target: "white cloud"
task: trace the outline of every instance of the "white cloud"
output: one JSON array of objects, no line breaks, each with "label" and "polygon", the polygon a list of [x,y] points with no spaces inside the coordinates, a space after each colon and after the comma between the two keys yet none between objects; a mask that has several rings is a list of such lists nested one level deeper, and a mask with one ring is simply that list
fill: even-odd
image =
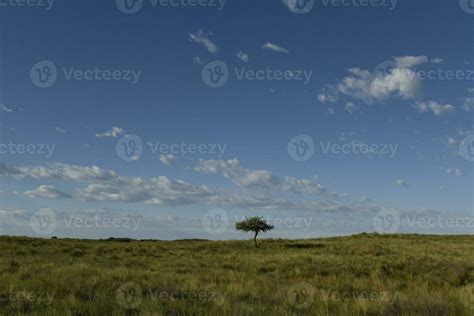
[{"label": "white cloud", "polygon": [[7,105],[1,104],[0,105],[0,112],[6,112],[10,113],[13,112],[13,109],[6,106]]},{"label": "white cloud", "polygon": [[352,114],[360,110],[360,108],[356,106],[353,102],[348,102],[345,107],[345,111],[351,114]]},{"label": "white cloud", "polygon": [[329,102],[331,103],[335,103],[337,102],[339,98],[338,97],[339,92],[337,90],[335,86],[328,86],[321,89],[318,95],[318,99],[321,103],[325,103]]},{"label": "white cloud", "polygon": [[[380,102],[391,97],[398,97],[404,99],[415,99],[419,94],[423,83],[417,78],[416,74],[413,70],[406,68],[395,68],[389,73],[379,73],[375,76],[367,70],[356,68],[348,69],[349,75],[345,77],[337,84],[328,86],[322,89],[318,97],[321,102],[330,102],[335,103],[343,96],[349,97],[364,101],[366,103]],[[413,63],[415,61],[399,60],[400,65],[403,63],[408,64]]]},{"label": "white cloud", "polygon": [[429,111],[433,112],[436,116],[441,116],[447,113],[449,113],[455,111],[455,107],[449,104],[440,104],[434,101],[429,101],[427,102],[416,102],[415,106],[421,114],[422,113],[429,112]]},{"label": "white cloud", "polygon": [[167,165],[171,165],[177,158],[172,154],[166,154],[168,155],[161,154],[160,156],[160,160],[163,164]]},{"label": "white cloud", "polygon": [[204,63],[199,56],[195,56],[193,59],[193,63],[199,65],[203,65]]},{"label": "white cloud", "polygon": [[292,177],[279,178],[269,171],[265,170],[256,170],[244,168],[236,158],[232,160],[201,160],[198,166],[194,168],[195,171],[210,174],[222,174],[224,177],[229,179],[237,185],[241,187],[252,189],[258,188],[263,189],[271,189],[276,192],[280,191],[307,195],[322,195],[329,194],[326,188],[319,184],[315,183],[308,179],[299,179]]},{"label": "white cloud", "polygon": [[460,142],[455,139],[451,137],[449,137],[447,142],[448,142],[449,145],[456,145]]},{"label": "white cloud", "polygon": [[463,174],[463,172],[459,169],[447,168],[446,170],[446,174],[452,176],[462,176]]},{"label": "white cloud", "polygon": [[53,186],[46,185],[42,185],[31,191],[25,191],[24,194],[32,198],[45,198],[54,199],[65,198],[69,198],[71,197],[69,194],[62,192],[58,190]]},{"label": "white cloud", "polygon": [[107,183],[99,183],[89,184],[86,188],[78,189],[75,195],[78,199],[89,201],[109,201],[132,202],[141,202],[148,204],[167,206],[197,204],[205,205],[210,197],[218,193],[217,192],[202,185],[196,185],[180,180],[172,180],[164,176],[160,176],[147,179],[148,178],[133,177],[135,178],[120,177],[120,181],[116,181]]},{"label": "white cloud", "polygon": [[113,181],[120,182],[121,179],[116,172],[102,169],[96,166],[88,167],[58,163],[54,163],[44,166],[33,166],[9,167],[4,164],[0,166],[0,174],[10,174],[25,177],[30,177],[36,179],[55,179],[69,181],[82,182]]},{"label": "white cloud", "polygon": [[407,182],[405,180],[401,179],[397,179],[395,183],[399,186],[406,187],[408,187],[409,186]]},{"label": "white cloud", "polygon": [[[21,178],[30,177],[36,179],[45,179],[69,181],[77,183],[88,183],[87,187],[77,189],[73,195],[74,198],[87,201],[112,201],[156,203],[157,200],[163,201],[160,205],[166,205],[166,203],[175,203],[179,202],[184,204],[199,203],[206,204],[206,200],[213,194],[217,194],[217,192],[206,187],[191,184],[181,180],[172,180],[163,176],[150,178],[130,177],[119,176],[116,172],[105,170],[95,166],[90,167],[86,167],[56,163],[45,166],[28,166],[14,167],[4,164],[0,164],[0,174]],[[52,189],[43,187],[42,191],[50,190]]]},{"label": "white cloud", "polygon": [[118,185],[113,183],[111,184],[98,183],[96,184],[90,184],[86,187],[80,189],[76,191],[75,196],[78,199],[86,201],[101,201],[124,202],[142,202],[150,199],[153,196],[137,183],[134,185],[130,183]]},{"label": "white cloud", "polygon": [[416,98],[420,91],[422,86],[421,81],[417,78],[415,73],[412,70],[405,68],[400,69],[395,67],[391,73],[384,76],[377,76],[369,85],[369,96],[378,100],[382,100],[394,95],[401,97],[403,99],[412,99]]},{"label": "white cloud", "polygon": [[263,49],[265,49],[270,50],[276,52],[282,53],[289,54],[289,51],[286,49],[282,47],[272,43],[268,42],[267,42],[260,47]]},{"label": "white cloud", "polygon": [[308,179],[299,179],[292,177],[285,177],[283,185],[285,191],[302,194],[311,195],[317,195],[326,194],[327,192],[326,188],[319,184],[314,183]]},{"label": "white cloud", "polygon": [[468,98],[464,98],[463,110],[468,112],[473,111],[474,111],[474,97],[466,97]]},{"label": "white cloud", "polygon": [[99,138],[106,137],[111,137],[116,138],[119,136],[124,134],[124,130],[122,128],[113,126],[112,128],[102,133],[96,133],[96,135],[95,136]]},{"label": "white cloud", "polygon": [[[105,170],[95,166],[87,167],[56,163],[43,166],[21,166],[17,167],[0,164],[0,174],[18,179],[27,178],[67,181],[69,186],[74,186],[72,195],[64,193],[52,186],[43,185],[32,191],[25,192],[28,196],[53,198],[68,197],[81,201],[140,203],[162,206],[197,205],[207,207],[240,208],[249,208],[267,210],[306,210],[317,211],[316,206],[309,201],[303,202],[292,202],[287,196],[291,194],[313,196],[320,198],[331,199],[345,197],[344,193],[329,192],[322,185],[315,183],[308,179],[299,179],[292,177],[279,178],[266,170],[254,170],[243,167],[237,159],[231,160],[201,160],[195,168],[197,172],[212,174],[219,174],[231,180],[240,190],[213,189],[203,185],[197,185],[181,180],[174,180],[164,176],[147,178],[122,176],[113,171]],[[80,187],[84,182],[86,187]]]},{"label": "white cloud", "polygon": [[426,56],[404,56],[402,57],[394,57],[395,62],[398,68],[410,68],[421,64],[428,63],[428,57]]},{"label": "white cloud", "polygon": [[374,201],[368,197],[364,196],[363,195],[360,199],[361,202],[366,203],[371,203]]},{"label": "white cloud", "polygon": [[199,30],[195,33],[189,33],[189,40],[192,42],[198,43],[199,44],[206,48],[207,51],[212,54],[216,54],[218,52],[218,48],[216,44],[212,42],[209,38],[209,36],[213,35],[211,32],[207,33],[202,30]]},{"label": "white cloud", "polygon": [[474,130],[466,130],[459,128],[455,130],[457,131],[455,132],[457,132],[459,136],[463,137],[470,136],[474,134]]},{"label": "white cloud", "polygon": [[248,63],[249,57],[248,59],[248,54],[245,53],[241,51],[240,50],[237,54],[237,57],[241,60],[246,63]]},{"label": "white cloud", "polygon": [[66,133],[66,130],[60,127],[56,127],[55,129],[57,129],[55,130],[62,134]]},{"label": "white cloud", "polygon": [[267,188],[274,187],[279,181],[273,176],[271,172],[263,170],[253,170],[242,167],[240,163],[237,159],[227,160],[203,160],[201,159],[198,166],[193,169],[197,172],[211,174],[221,174],[232,181],[239,186],[250,188],[254,187]]},{"label": "white cloud", "polygon": [[444,59],[438,58],[432,58],[431,61],[432,64],[442,64],[444,61]]}]

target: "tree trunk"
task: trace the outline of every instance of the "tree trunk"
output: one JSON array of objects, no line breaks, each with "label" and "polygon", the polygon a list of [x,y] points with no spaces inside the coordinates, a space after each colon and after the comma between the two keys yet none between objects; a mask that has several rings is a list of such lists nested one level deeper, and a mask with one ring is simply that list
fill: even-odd
[{"label": "tree trunk", "polygon": [[255,234],[254,238],[255,246],[258,247],[257,241],[258,231],[256,231]]}]

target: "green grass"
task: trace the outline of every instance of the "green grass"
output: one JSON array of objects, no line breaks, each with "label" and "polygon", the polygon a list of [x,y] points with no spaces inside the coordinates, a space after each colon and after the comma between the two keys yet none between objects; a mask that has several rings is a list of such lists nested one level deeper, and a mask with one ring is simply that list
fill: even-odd
[{"label": "green grass", "polygon": [[276,315],[474,315],[474,236],[430,236],[408,235],[384,236],[368,234],[348,237],[305,240],[260,240],[260,248],[255,248],[252,241],[120,241],[47,240],[18,237],[0,237],[0,315]]}]

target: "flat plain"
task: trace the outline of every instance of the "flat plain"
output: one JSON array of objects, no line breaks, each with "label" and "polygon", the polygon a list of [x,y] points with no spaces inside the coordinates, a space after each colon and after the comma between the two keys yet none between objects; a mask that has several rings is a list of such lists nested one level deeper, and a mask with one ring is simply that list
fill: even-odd
[{"label": "flat plain", "polygon": [[271,239],[261,240],[258,248],[254,247],[253,241],[216,241],[194,240],[172,241],[137,241],[125,239],[96,240],[50,239],[38,239],[23,237],[0,237],[0,315],[297,315],[474,315],[474,236],[442,236],[362,234],[348,237],[301,240],[287,240]]}]

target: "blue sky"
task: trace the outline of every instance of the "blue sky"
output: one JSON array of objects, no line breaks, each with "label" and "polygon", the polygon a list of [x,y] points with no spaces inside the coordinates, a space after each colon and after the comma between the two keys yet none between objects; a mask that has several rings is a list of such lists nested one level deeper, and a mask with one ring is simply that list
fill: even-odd
[{"label": "blue sky", "polygon": [[[168,239],[185,238],[247,238],[231,229],[235,220],[244,216],[263,216],[272,221],[288,221],[268,236],[292,238],[349,234],[365,231],[380,231],[377,221],[397,217],[396,232],[447,233],[470,233],[474,227],[468,224],[446,225],[445,219],[470,219],[473,214],[472,161],[462,152],[472,143],[474,106],[473,15],[469,1],[381,1],[371,6],[361,6],[365,1],[312,1],[300,11],[293,1],[204,1],[198,6],[188,6],[192,1],[161,2],[154,7],[152,0],[137,2],[136,13],[123,13],[123,1],[53,1],[49,10],[42,6],[16,6],[14,0],[0,4],[1,26],[0,53],[1,191],[0,234],[39,235],[33,227],[39,213],[55,217],[55,230],[41,234],[93,238],[113,236]],[[118,228],[94,223],[88,228],[64,222],[69,218],[117,219]],[[51,64],[57,69],[49,87],[40,87],[38,73]],[[228,77],[214,88],[206,84],[217,62]],[[130,140],[141,141],[141,154],[129,162],[120,150],[131,145]],[[293,150],[304,141],[315,153],[299,159]],[[409,223],[413,216],[434,220],[434,226]],[[141,219],[136,230],[124,224],[129,217]],[[217,230],[207,221],[223,222],[227,229]],[[359,153],[365,145],[374,151]]]}]

